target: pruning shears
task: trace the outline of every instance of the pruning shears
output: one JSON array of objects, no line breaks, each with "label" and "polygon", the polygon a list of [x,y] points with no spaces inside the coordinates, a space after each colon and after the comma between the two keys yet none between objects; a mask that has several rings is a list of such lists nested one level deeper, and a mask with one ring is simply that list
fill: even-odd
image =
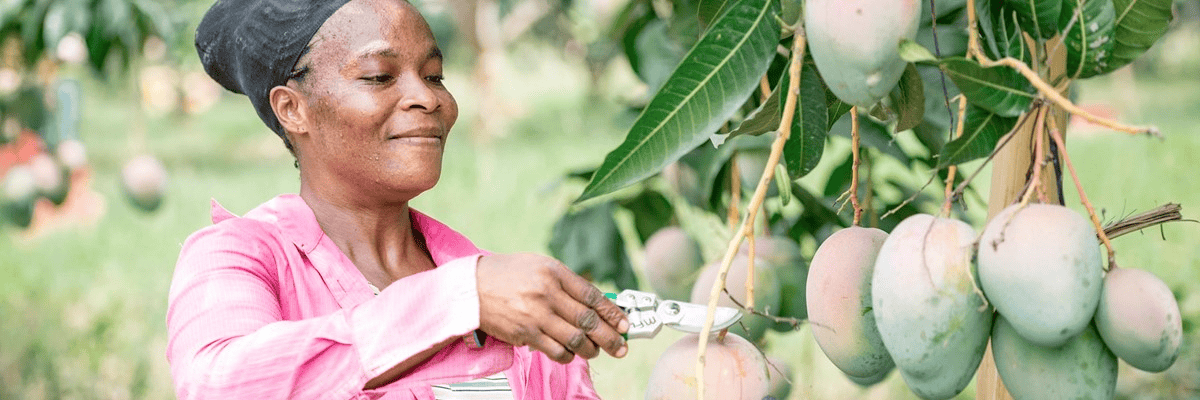
[{"label": "pruning shears", "polygon": [[[625,290],[618,294],[609,292],[605,295],[627,314],[630,324],[628,332],[623,335],[626,339],[647,338],[654,338],[664,325],[677,330],[690,333],[700,333],[707,316],[707,306],[670,300],[660,300],[656,294],[633,290]],[[717,332],[728,328],[742,318],[742,312],[734,308],[717,306],[711,332]]]}]

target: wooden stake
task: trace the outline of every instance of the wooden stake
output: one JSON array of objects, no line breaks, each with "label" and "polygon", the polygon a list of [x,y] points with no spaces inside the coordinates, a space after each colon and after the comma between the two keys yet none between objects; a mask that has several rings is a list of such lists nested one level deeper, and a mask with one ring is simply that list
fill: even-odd
[{"label": "wooden stake", "polygon": [[[1012,142],[998,152],[992,164],[993,171],[988,206],[989,220],[1009,205],[1018,201],[1027,185],[1027,177],[1034,162],[1034,145],[1033,141],[1038,124],[1032,122],[1017,126],[1018,129],[1010,133]],[[990,342],[977,372],[976,400],[1013,400],[997,373]],[[1066,132],[1067,114],[1053,103],[1047,103],[1042,106],[1047,107],[1045,122],[1057,126],[1060,132]],[[1059,199],[1058,178],[1052,168],[1042,172],[1038,184],[1045,188],[1048,198]],[[1062,77],[1065,73],[1065,52],[1057,52],[1061,55],[1049,61],[1047,72],[1050,77]],[[1062,78],[1062,83],[1057,89],[1063,96],[1069,87],[1069,80]],[[1058,40],[1052,39],[1044,46],[1051,49]],[[1043,143],[1043,148],[1048,148],[1048,143]],[[1040,140],[1048,140],[1044,135]]]}]

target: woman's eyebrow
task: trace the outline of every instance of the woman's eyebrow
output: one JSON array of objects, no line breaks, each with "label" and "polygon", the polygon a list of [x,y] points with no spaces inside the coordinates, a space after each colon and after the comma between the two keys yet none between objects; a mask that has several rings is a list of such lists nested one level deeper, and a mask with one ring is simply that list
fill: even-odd
[{"label": "woman's eyebrow", "polygon": [[[382,41],[378,41],[370,44],[357,51],[353,59],[357,60],[361,60],[378,57],[389,58],[397,58],[401,56],[396,50],[387,43]],[[430,47],[429,51],[425,55],[425,60],[444,60],[444,56],[442,50],[435,45]]]},{"label": "woman's eyebrow", "polygon": [[365,46],[357,51],[353,59],[360,60],[377,57],[397,58],[399,55],[387,42],[381,41],[376,41]]}]

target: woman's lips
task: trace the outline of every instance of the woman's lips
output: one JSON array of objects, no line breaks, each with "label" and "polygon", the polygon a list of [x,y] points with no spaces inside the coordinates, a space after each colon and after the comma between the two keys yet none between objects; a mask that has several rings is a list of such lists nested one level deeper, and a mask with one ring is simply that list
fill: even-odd
[{"label": "woman's lips", "polygon": [[422,129],[415,129],[411,131],[389,137],[389,140],[397,140],[414,144],[441,144],[444,139],[444,135],[440,134],[440,130],[432,128],[424,128]]},{"label": "woman's lips", "polygon": [[442,138],[438,136],[403,136],[392,138],[395,140],[410,144],[419,145],[438,145],[442,144]]}]

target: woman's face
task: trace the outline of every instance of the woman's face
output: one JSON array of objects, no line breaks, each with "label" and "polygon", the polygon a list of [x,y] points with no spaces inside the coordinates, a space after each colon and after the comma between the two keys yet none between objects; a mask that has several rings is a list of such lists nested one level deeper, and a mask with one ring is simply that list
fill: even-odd
[{"label": "woman's face", "polygon": [[402,0],[352,0],[332,15],[314,38],[309,52],[297,65],[310,67],[308,73],[296,86],[306,97],[309,135],[296,143],[302,169],[315,167],[334,180],[366,194],[390,198],[397,195],[406,200],[434,186],[438,180],[446,138],[458,115],[457,103],[442,82],[442,55],[427,24],[414,7]]}]

